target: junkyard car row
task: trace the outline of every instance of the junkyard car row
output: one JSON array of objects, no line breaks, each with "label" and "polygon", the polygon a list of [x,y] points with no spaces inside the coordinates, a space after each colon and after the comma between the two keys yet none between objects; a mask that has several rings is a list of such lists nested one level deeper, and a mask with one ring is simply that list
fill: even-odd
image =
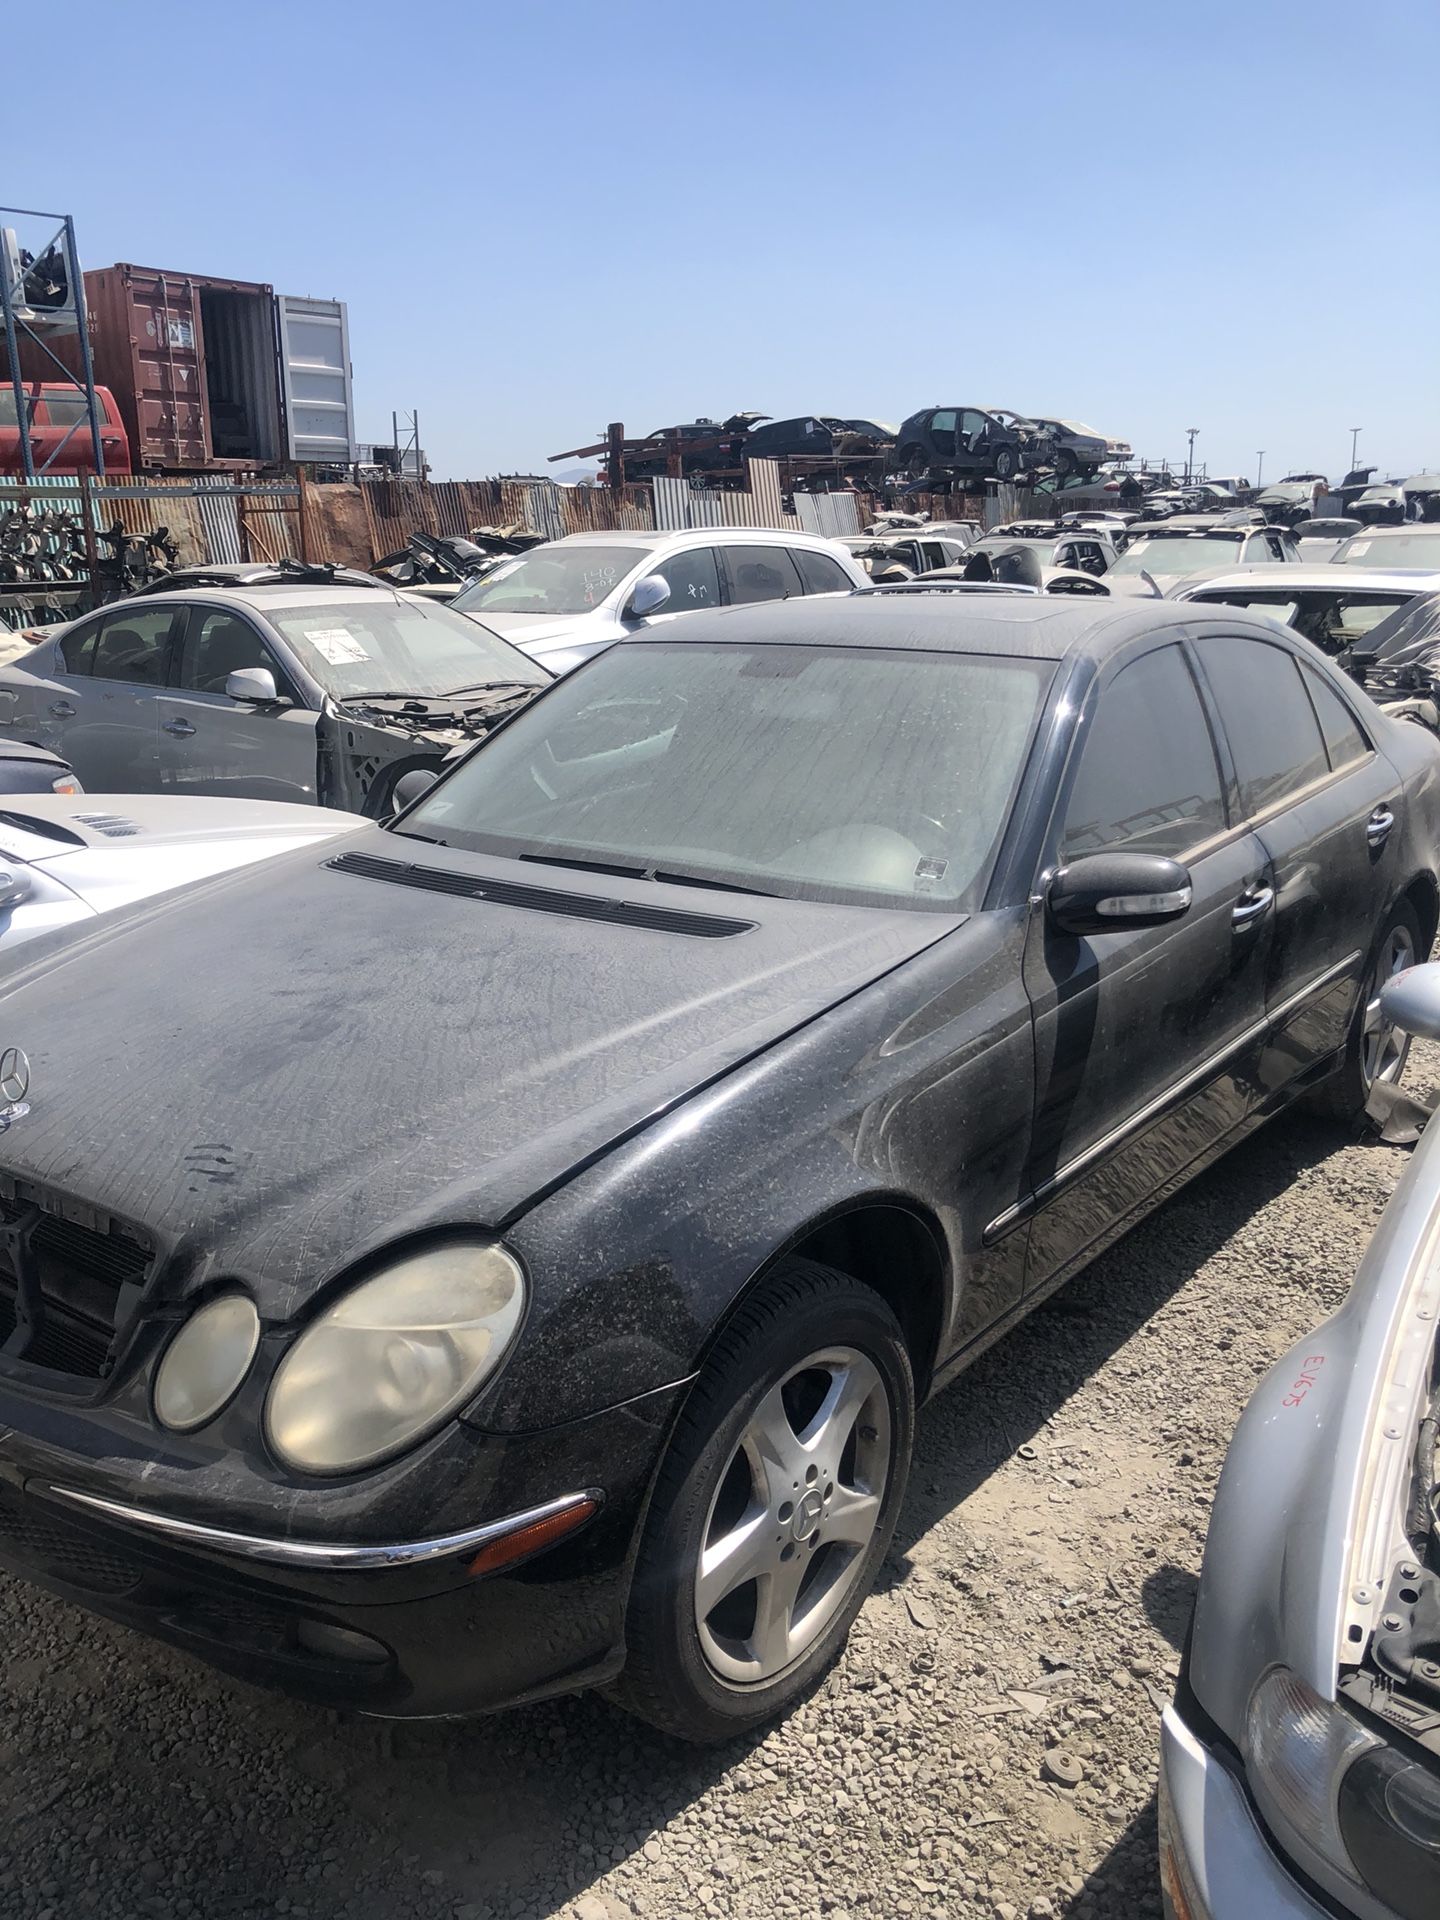
[{"label": "junkyard car row", "polygon": [[[403,1718],[470,1713],[599,1685],[652,1725],[697,1742],[746,1733],[795,1703],[836,1659],[890,1543],[909,1468],[917,1407],[1156,1205],[1300,1097],[1350,1123],[1396,1110],[1409,1031],[1440,1036],[1424,962],[1440,924],[1440,526],[1363,526],[1318,559],[1262,510],[1002,525],[879,525],[850,543],[751,527],[577,536],[505,555],[446,606],[343,569],[203,569],[73,622],[0,669],[0,718],[18,747],[0,804],[0,1427],[0,1562],[13,1573],[236,1673],[323,1703]],[[1440,1884],[1440,1569],[1435,1249],[1440,1146],[1425,1138],[1344,1307],[1260,1384],[1220,1487],[1190,1653],[1165,1728],[1160,1876],[1176,1920],[1433,1914]],[[999,458],[1039,433],[1080,472],[1116,448],[1072,423],[930,408],[899,430],[901,450]],[[820,417],[777,427],[856,435],[877,424]]]}]

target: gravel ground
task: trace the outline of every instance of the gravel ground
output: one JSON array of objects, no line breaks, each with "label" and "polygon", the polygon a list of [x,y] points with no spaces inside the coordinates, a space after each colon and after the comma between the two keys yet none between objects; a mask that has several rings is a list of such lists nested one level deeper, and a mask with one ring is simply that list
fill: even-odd
[{"label": "gravel ground", "polygon": [[[960,1920],[1151,1920],[1161,1912],[1154,1867],[1157,1721],[1172,1684],[1198,1573],[1211,1494],[1237,1414],[1270,1361],[1339,1301],[1405,1158],[1399,1150],[1351,1142],[1331,1125],[1297,1115],[1276,1123],[1168,1205],[986,1357],[922,1415],[910,1496],[880,1589],[865,1607],[845,1659],[808,1704],[761,1740],[699,1755],[639,1729],[597,1699],[580,1699],[458,1727],[384,1727],[274,1700],[0,1576],[0,1785],[0,1911],[10,1920],[261,1914],[377,1920],[624,1920],[625,1915]],[[1434,1087],[1435,1049],[1410,1084]]]}]

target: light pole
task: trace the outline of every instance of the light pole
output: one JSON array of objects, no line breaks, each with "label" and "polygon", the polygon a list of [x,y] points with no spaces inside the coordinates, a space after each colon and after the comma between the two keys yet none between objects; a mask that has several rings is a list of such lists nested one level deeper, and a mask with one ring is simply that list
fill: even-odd
[{"label": "light pole", "polygon": [[1352,427],[1352,449],[1350,467],[1351,472],[1356,471],[1358,434],[1363,429],[1359,427]]},{"label": "light pole", "polygon": [[1257,450],[1257,463],[1256,484],[1257,488],[1260,486],[1263,474],[1263,459],[1266,450]]},{"label": "light pole", "polygon": [[1187,454],[1186,473],[1186,482],[1190,482],[1193,476],[1193,464],[1194,442],[1200,430],[1192,427],[1186,430],[1188,436],[1189,446]]}]

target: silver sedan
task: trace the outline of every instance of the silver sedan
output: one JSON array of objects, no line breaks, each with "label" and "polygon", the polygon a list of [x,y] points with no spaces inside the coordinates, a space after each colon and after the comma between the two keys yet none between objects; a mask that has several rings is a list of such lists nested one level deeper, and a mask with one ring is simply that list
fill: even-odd
[{"label": "silver sedan", "polygon": [[[1160,1834],[1162,1889],[1174,1920],[1420,1920],[1440,1914],[1440,1396],[1435,1338],[1440,1318],[1440,1123],[1432,1122],[1388,1206],[1343,1308],[1287,1353],[1256,1391],[1238,1426],[1216,1494],[1186,1669],[1163,1723]],[[1425,965],[1395,976],[1376,1009],[1373,1043],[1398,1054],[1397,1029],[1440,1038],[1440,965]]]}]

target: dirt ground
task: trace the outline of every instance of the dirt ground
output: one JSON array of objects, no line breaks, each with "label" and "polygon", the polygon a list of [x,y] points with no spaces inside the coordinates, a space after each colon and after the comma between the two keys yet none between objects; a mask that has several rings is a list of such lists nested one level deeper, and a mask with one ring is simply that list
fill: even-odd
[{"label": "dirt ground", "polygon": [[922,1414],[911,1488],[895,1547],[843,1661],[807,1705],[759,1740],[699,1755],[644,1731],[597,1699],[579,1699],[458,1727],[381,1727],[256,1693],[8,1579],[0,1579],[0,1792],[0,1911],[10,1920],[262,1914],[376,1920],[606,1920],[705,1913],[742,1919],[1153,1920],[1161,1913],[1154,1866],[1157,1729],[1187,1625],[1213,1486],[1237,1415],[1270,1362],[1340,1300],[1406,1156],[1298,1114],[1277,1122],[1169,1204],[988,1355]]}]

